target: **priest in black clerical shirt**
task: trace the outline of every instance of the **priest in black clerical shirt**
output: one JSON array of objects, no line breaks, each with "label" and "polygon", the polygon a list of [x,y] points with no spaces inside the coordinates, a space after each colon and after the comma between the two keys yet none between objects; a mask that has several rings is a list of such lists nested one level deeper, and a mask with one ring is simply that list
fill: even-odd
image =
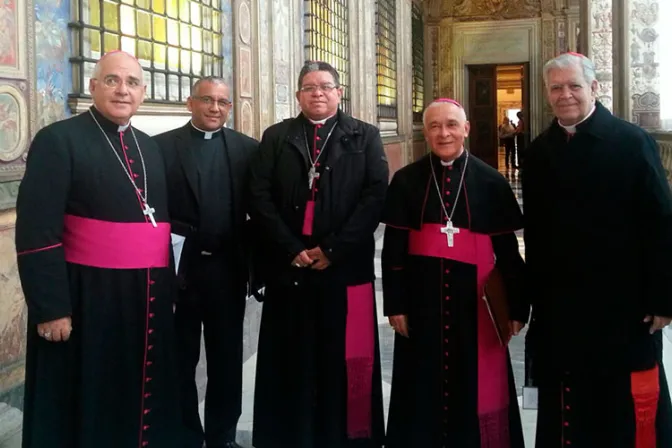
[{"label": "priest in black clerical shirt", "polygon": [[[207,448],[235,448],[236,426],[241,413],[243,324],[248,276],[246,257],[247,206],[244,196],[249,157],[257,150],[257,141],[233,130],[223,127],[231,108],[229,88],[221,78],[209,77],[195,82],[187,105],[192,114],[191,121],[182,127],[154,137],[164,155],[168,184],[169,208],[180,292],[175,314],[183,420],[187,428],[185,448],[200,448],[205,440]],[[201,424],[198,409],[198,396],[195,374],[200,355],[201,331],[205,341],[208,378],[205,409],[205,429]]]}]

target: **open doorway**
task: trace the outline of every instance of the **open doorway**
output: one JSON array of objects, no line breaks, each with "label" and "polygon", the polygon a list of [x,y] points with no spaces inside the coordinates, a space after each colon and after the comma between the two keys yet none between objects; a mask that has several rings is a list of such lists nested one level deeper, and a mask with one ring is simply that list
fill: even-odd
[{"label": "open doorway", "polygon": [[499,139],[498,154],[498,169],[510,176],[516,174],[521,161],[521,157],[524,150],[524,137],[525,123],[523,109],[523,91],[524,67],[521,63],[516,65],[500,65],[496,67],[498,134]]},{"label": "open doorway", "polygon": [[[506,64],[470,65],[467,68],[469,79],[469,118],[471,125],[469,148],[472,153],[511,178],[517,177],[518,169],[523,157],[529,134],[528,130],[529,114],[528,63]],[[502,133],[505,117],[511,128],[507,134]],[[507,147],[509,156],[507,160]]]}]

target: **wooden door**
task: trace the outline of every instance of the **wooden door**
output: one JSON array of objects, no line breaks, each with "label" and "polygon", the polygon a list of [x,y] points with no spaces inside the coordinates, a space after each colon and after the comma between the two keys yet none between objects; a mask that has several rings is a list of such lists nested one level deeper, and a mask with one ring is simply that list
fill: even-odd
[{"label": "wooden door", "polygon": [[468,69],[469,89],[469,119],[471,126],[469,138],[469,148],[472,154],[498,170],[497,97],[496,65],[469,65]]}]

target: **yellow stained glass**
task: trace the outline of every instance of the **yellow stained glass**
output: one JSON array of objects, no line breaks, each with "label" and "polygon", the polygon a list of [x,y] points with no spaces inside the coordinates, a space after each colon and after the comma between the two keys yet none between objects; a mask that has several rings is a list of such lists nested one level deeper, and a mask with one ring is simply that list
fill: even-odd
[{"label": "yellow stained glass", "polygon": [[164,14],[165,12],[165,0],[152,0],[152,10],[157,13],[160,14]]},{"label": "yellow stained glass", "polygon": [[150,0],[136,0],[136,6],[144,9],[149,10],[150,8]]},{"label": "yellow stained glass", "polygon": [[121,0],[121,2],[129,5],[133,5],[134,4],[134,0]]},{"label": "yellow stained glass", "polygon": [[189,73],[191,69],[191,52],[187,50],[182,50],[181,52],[180,67],[180,71],[183,73]]},{"label": "yellow stained glass", "polygon": [[203,48],[202,41],[202,31],[201,29],[194,26],[191,30],[191,46],[193,50],[198,51],[202,51],[202,46]]},{"label": "yellow stained glass", "polygon": [[137,23],[137,32],[138,36],[149,39],[153,38],[152,37],[151,17],[149,13],[141,11],[136,11]]},{"label": "yellow stained glass", "polygon": [[150,42],[142,41],[137,41],[137,58],[144,61],[152,61],[152,45]]},{"label": "yellow stained glass", "polygon": [[178,16],[178,0],[167,0],[167,15],[172,18],[177,18]]},{"label": "yellow stained glass", "polygon": [[134,38],[126,37],[121,37],[121,50],[122,50],[134,56],[136,55],[136,42]]},{"label": "yellow stained glass", "polygon": [[193,54],[192,52],[192,72],[197,75],[201,75],[203,70],[203,66],[202,55],[199,53],[194,52]]},{"label": "yellow stained glass", "polygon": [[190,48],[190,26],[186,24],[182,23],[180,23],[180,45],[184,48]]},{"label": "yellow stained glass", "polygon": [[100,26],[100,0],[88,0],[84,6],[84,16],[83,18],[84,22],[96,27]]},{"label": "yellow stained glass", "polygon": [[118,4],[108,1],[104,1],[104,27],[108,30],[114,31],[118,31],[119,18],[118,13]]},{"label": "yellow stained glass", "polygon": [[166,19],[158,16],[153,16],[153,31],[152,36],[154,40],[158,42],[165,43],[166,41]]},{"label": "yellow stained glass", "polygon": [[218,32],[220,32],[221,28],[221,24],[220,13],[216,11],[213,11],[212,16],[213,27],[213,31]]},{"label": "yellow stained glass", "polygon": [[100,53],[101,50],[100,33],[99,31],[90,29],[83,29],[84,35],[83,34],[85,46],[88,44],[92,52]]},{"label": "yellow stained glass", "polygon": [[168,43],[172,45],[179,45],[179,26],[177,21],[173,20],[168,20]]},{"label": "yellow stained glass", "polygon": [[204,13],[203,18],[202,24],[202,28],[210,30],[212,26],[212,17],[210,12],[209,10]]},{"label": "yellow stained glass", "polygon": [[112,34],[108,33],[104,33],[104,51],[107,52],[115,50],[119,50],[119,36],[117,35]]},{"label": "yellow stained glass", "polygon": [[168,67],[170,70],[177,71],[179,70],[179,52],[178,48],[173,47],[169,47],[168,50]]},{"label": "yellow stained glass", "polygon": [[193,1],[191,3],[191,23],[196,26],[201,26],[201,7],[197,2]]},{"label": "yellow stained glass", "polygon": [[132,7],[124,5],[120,6],[120,14],[121,18],[120,22],[121,26],[121,32],[124,34],[135,35],[135,28],[134,11]]},{"label": "yellow stained glass", "polygon": [[154,63],[157,68],[165,68],[166,60],[166,45],[157,44],[153,44],[154,50]]},{"label": "yellow stained glass", "polygon": [[180,20],[187,22],[189,22],[189,15],[190,9],[189,0],[179,0],[179,16]]},{"label": "yellow stained glass", "polygon": [[204,30],[203,35],[203,48],[205,53],[211,53],[213,52],[212,43],[212,33]]},{"label": "yellow stained glass", "polygon": [[220,9],[220,5],[219,0],[212,0],[211,5],[213,9],[218,10]]}]

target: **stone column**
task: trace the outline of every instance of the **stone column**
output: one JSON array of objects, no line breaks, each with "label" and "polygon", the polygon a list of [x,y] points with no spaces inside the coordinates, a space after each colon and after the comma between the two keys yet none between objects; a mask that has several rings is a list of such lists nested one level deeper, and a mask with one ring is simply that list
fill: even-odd
[{"label": "stone column", "polygon": [[376,58],[372,55],[376,55],[375,2],[371,1],[349,2],[350,54],[350,89],[352,116],[369,123],[377,123],[377,77]]},{"label": "stone column", "polygon": [[588,14],[588,46],[585,54],[592,59],[595,65],[597,78],[599,84],[598,99],[607,109],[612,110],[613,98],[613,54],[612,37],[613,33],[612,22],[612,0],[591,0],[588,4],[587,10]]},{"label": "stone column", "polygon": [[402,161],[404,165],[412,160],[412,154],[413,121],[412,100],[413,68],[412,41],[412,0],[397,0],[397,132],[401,139],[402,153]]},{"label": "stone column", "polygon": [[629,32],[627,48],[629,52],[629,71],[628,75],[629,93],[628,103],[629,111],[625,117],[647,129],[660,129],[660,86],[659,61],[661,57],[669,56],[669,48],[661,52],[659,35],[655,28],[660,26],[659,6],[660,2],[669,0],[647,0],[629,1],[621,0],[628,5],[624,5],[624,16],[629,22]]}]

